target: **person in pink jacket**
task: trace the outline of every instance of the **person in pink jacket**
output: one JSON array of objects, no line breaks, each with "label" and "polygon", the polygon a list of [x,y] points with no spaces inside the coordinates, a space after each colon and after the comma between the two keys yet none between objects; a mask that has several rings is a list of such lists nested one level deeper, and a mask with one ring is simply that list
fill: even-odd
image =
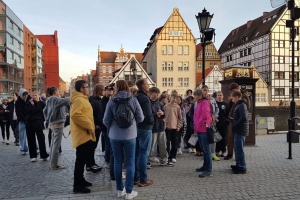
[{"label": "person in pink jacket", "polygon": [[198,89],[199,90],[194,91],[194,97],[197,103],[197,105],[195,109],[194,118],[194,130],[196,135],[197,133],[199,143],[204,153],[204,162],[202,167],[196,169],[197,172],[201,172],[203,173],[199,175],[200,178],[213,176],[212,175],[212,159],[210,147],[207,141],[207,136],[206,123],[209,128],[210,126],[210,103],[208,99],[204,96],[202,90]]}]

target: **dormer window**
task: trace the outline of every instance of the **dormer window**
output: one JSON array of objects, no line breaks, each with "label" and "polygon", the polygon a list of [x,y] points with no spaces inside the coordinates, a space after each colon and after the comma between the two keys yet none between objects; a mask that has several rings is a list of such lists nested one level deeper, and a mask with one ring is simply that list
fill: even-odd
[{"label": "dormer window", "polygon": [[241,43],[245,43],[248,42],[248,36],[243,36],[241,39]]},{"label": "dormer window", "polygon": [[228,45],[228,49],[233,48],[233,43],[229,43]]}]

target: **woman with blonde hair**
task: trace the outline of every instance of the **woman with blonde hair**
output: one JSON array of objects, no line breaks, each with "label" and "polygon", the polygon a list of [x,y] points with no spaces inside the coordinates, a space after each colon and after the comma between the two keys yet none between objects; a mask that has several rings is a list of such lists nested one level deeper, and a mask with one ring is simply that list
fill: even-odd
[{"label": "woman with blonde hair", "polygon": [[46,150],[45,140],[45,136],[43,132],[43,125],[44,121],[43,110],[45,106],[44,102],[42,101],[39,93],[37,92],[33,92],[33,98],[26,102],[25,111],[27,117],[26,124],[26,129],[30,159],[31,157],[31,162],[35,162],[37,161],[36,140],[36,136],[38,141],[40,152],[40,158],[45,161],[46,161],[49,156]]},{"label": "woman with blonde hair", "polygon": [[[116,180],[117,186],[117,196],[122,197],[126,195],[125,199],[131,199],[137,196],[139,194],[137,192],[132,190],[133,189],[135,166],[135,154],[137,131],[137,126],[136,124],[141,122],[145,119],[141,108],[136,98],[133,98],[129,90],[128,84],[124,80],[120,80],[116,82],[115,91],[116,89],[113,99],[108,102],[103,121],[104,125],[107,127],[112,148],[114,157],[114,175]],[[120,121],[119,123],[118,108],[120,105],[122,108],[126,107],[132,123],[126,128],[121,128]],[[125,153],[126,173],[126,177],[125,188],[122,179],[122,169],[123,155]],[[124,104],[126,101],[126,106]]]}]

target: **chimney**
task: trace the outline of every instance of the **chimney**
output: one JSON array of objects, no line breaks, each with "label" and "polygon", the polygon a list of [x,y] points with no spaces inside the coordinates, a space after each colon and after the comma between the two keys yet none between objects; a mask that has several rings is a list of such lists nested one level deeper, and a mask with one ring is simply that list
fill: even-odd
[{"label": "chimney", "polygon": [[263,17],[266,17],[269,13],[270,12],[263,12]]},{"label": "chimney", "polygon": [[254,21],[250,20],[247,22],[247,28],[250,28],[253,22]]}]

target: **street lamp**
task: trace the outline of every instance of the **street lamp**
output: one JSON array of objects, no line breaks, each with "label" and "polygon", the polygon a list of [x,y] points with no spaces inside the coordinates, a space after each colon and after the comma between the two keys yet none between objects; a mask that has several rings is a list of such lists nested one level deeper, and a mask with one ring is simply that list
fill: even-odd
[{"label": "street lamp", "polygon": [[197,20],[200,33],[201,33],[201,37],[202,55],[202,86],[205,85],[205,46],[209,44],[211,44],[211,42],[207,42],[205,41],[210,41],[212,40],[214,35],[215,29],[209,27],[214,14],[210,15],[210,13],[204,8],[202,12],[203,13],[198,13],[198,17],[196,14],[195,16]]}]

